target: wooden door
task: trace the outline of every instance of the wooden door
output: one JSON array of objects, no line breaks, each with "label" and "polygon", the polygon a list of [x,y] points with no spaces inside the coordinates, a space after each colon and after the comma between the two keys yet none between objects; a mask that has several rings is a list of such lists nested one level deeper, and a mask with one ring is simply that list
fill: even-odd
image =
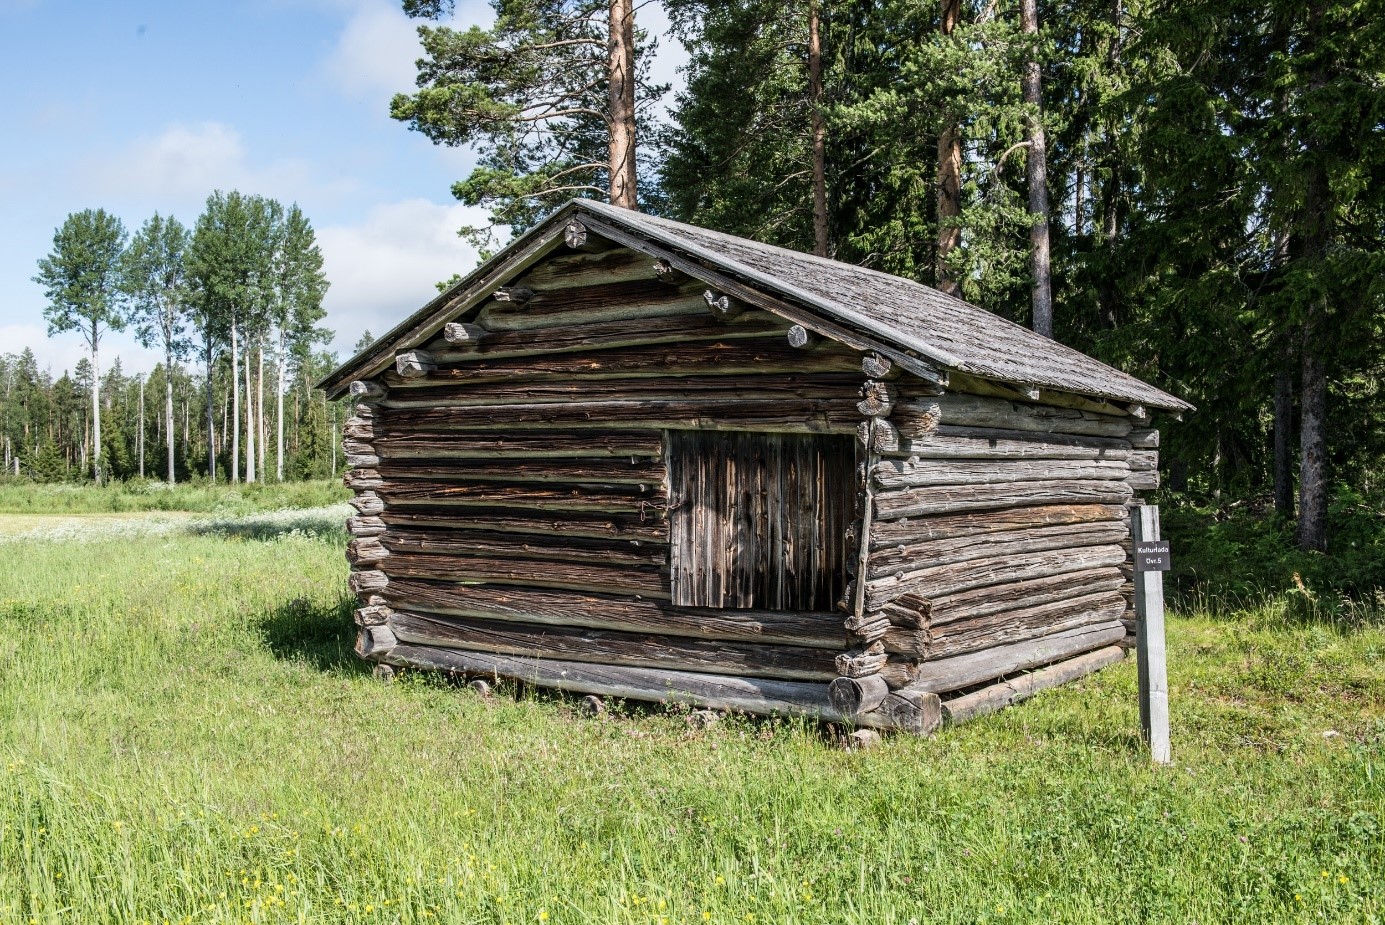
[{"label": "wooden door", "polygon": [[668,431],[665,440],[671,496],[671,571],[673,603],[684,606],[764,609],[794,611],[835,609],[846,582],[847,530],[851,521],[855,446],[850,438],[825,435],[768,434],[718,431]]}]

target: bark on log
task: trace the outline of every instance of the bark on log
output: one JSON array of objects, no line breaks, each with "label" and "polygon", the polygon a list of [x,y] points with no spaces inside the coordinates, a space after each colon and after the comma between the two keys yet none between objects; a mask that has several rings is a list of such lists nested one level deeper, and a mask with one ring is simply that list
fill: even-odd
[{"label": "bark on log", "polygon": [[660,568],[624,566],[604,566],[598,564],[548,560],[538,569],[532,561],[476,556],[401,554],[392,554],[380,563],[380,570],[392,580],[403,578],[452,581],[470,581],[602,593],[627,594],[656,599],[669,599],[670,593],[667,574]]},{"label": "bark on log", "polygon": [[658,457],[662,455],[662,440],[658,430],[629,430],[577,431],[547,430],[509,434],[491,432],[451,433],[445,435],[407,434],[380,437],[374,442],[379,455],[386,459],[407,458],[477,458],[481,459],[510,458]]},{"label": "bark on log", "polygon": [[369,538],[355,538],[347,542],[346,553],[346,558],[352,565],[366,565],[380,562],[390,555],[389,551],[377,538],[371,537]]},{"label": "bark on log", "polygon": [[915,690],[942,693],[971,686],[1016,672],[1063,660],[1078,654],[1109,646],[1123,638],[1126,631],[1118,619],[1104,624],[1087,625],[1059,632],[1034,640],[1027,640],[977,652],[923,663],[919,667],[918,679],[906,691]]},{"label": "bark on log", "polygon": [[841,614],[826,612],[805,613],[675,607],[656,600],[636,600],[629,597],[492,585],[469,585],[398,578],[387,587],[385,597],[392,606],[413,611],[561,626],[579,626],[635,632],[649,632],[690,638],[795,645],[839,652],[849,644],[841,625]]},{"label": "bark on log", "polygon": [[1011,557],[1000,559],[982,559],[910,571],[904,571],[868,581],[866,586],[867,606],[872,610],[907,593],[924,594],[937,597],[975,588],[1120,564],[1127,558],[1125,550],[1115,544],[1036,553],[1017,560]]},{"label": "bark on log", "polygon": [[384,501],[373,491],[362,491],[347,502],[360,514],[368,516],[380,515],[385,509]]},{"label": "bark on log", "polygon": [[1026,699],[1042,691],[1066,684],[1120,661],[1124,658],[1125,650],[1118,646],[1107,646],[1058,663],[1036,672],[1026,673],[973,692],[943,701],[941,705],[944,723],[951,726],[997,711]]},{"label": "bark on log", "polygon": [[1131,474],[1126,461],[1067,460],[1059,459],[985,460],[935,460],[889,459],[877,463],[872,470],[873,477],[880,488],[887,490],[915,487],[951,485],[1000,485],[1009,483],[1066,480],[1124,480]]},{"label": "bark on log", "polygon": [[1123,440],[976,428],[964,428],[938,425],[936,433],[903,441],[897,455],[930,459],[1076,459],[1121,461],[1132,455],[1129,443]]},{"label": "bark on log", "polygon": [[830,680],[836,676],[830,651],[803,647],[697,640],[670,636],[595,629],[549,627],[462,618],[450,618],[395,611],[388,623],[399,640],[412,644],[490,652],[534,658],[649,667],[685,671],[798,680]]},{"label": "bark on log", "polygon": [[934,540],[992,534],[1036,527],[1111,522],[1128,524],[1128,515],[1125,508],[1119,505],[1052,505],[1011,508],[1004,510],[880,521],[872,525],[870,541],[873,545],[883,546],[905,542]]},{"label": "bark on log", "polygon": [[941,421],[941,410],[939,406],[928,401],[920,402],[897,402],[892,409],[891,416],[902,437],[901,448],[907,440],[914,440],[926,437],[937,431]]},{"label": "bark on log", "polygon": [[374,537],[383,534],[386,529],[385,522],[377,517],[356,516],[347,518],[347,531],[354,537]]},{"label": "bark on log", "polygon": [[1132,489],[1125,482],[1106,480],[1059,480],[1048,482],[1026,482],[1001,485],[945,486],[911,488],[877,493],[874,498],[876,515],[881,520],[970,511],[991,510],[1024,506],[1062,504],[1125,504],[1133,495]]},{"label": "bark on log", "polygon": [[638,514],[624,515],[596,512],[558,511],[526,511],[481,507],[419,507],[390,510],[381,519],[393,529],[397,527],[431,527],[486,530],[527,534],[542,534],[557,537],[587,537],[636,540],[664,544],[668,543],[668,525],[661,515],[648,513],[643,518]]},{"label": "bark on log", "polygon": [[650,278],[633,282],[605,283],[585,287],[538,293],[526,303],[495,301],[486,304],[476,317],[476,322],[489,331],[524,331],[562,326],[567,327],[610,321],[697,314],[702,311],[695,289],[670,287]]}]

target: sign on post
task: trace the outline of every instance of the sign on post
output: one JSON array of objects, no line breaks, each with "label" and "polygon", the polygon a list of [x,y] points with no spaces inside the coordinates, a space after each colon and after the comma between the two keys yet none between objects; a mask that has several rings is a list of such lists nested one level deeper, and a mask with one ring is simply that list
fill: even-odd
[{"label": "sign on post", "polygon": [[1150,746],[1152,760],[1159,765],[1172,762],[1169,726],[1163,588],[1163,572],[1170,568],[1171,555],[1169,544],[1160,538],[1159,510],[1157,505],[1136,505],[1131,508],[1131,523],[1134,545],[1135,577],[1136,644],[1141,722],[1144,735]]}]

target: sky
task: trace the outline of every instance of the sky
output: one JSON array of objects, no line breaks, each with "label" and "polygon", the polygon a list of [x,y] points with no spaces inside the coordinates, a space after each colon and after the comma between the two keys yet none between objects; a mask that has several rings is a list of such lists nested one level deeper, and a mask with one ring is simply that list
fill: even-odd
[{"label": "sky", "polygon": [[[168,2],[109,0],[0,0],[0,169],[0,354],[30,348],[55,375],[74,366],[86,351],[78,333],[47,336],[42,289],[32,281],[38,260],[51,250],[53,233],[70,212],[100,207],[119,216],[132,234],[153,212],[175,215],[190,228],[211,191],[237,189],[300,204],[316,230],[329,282],[326,325],[337,335],[330,347],[344,358],[365,329],[379,336],[436,295],[435,282],[474,267],[477,254],[455,232],[482,215],[451,198],[450,185],[468,173],[475,159],[469,150],[440,147],[387,116],[391,95],[412,89],[419,50],[415,28],[396,0],[187,0]],[[146,371],[161,359],[125,333],[115,332],[102,344],[103,368],[118,354],[127,372]],[[487,25],[494,15],[486,2],[457,0],[453,26]],[[675,81],[680,49],[666,41],[654,66],[656,78]],[[640,9],[641,25],[657,34],[663,31],[663,10],[651,4]]]}]

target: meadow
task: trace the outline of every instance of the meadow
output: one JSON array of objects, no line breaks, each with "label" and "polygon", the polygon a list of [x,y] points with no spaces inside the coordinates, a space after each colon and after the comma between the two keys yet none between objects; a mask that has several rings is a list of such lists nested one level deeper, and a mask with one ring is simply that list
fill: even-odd
[{"label": "meadow", "polygon": [[425,674],[380,683],[355,659],[339,506],[273,512],[275,504],[335,502],[341,491],[321,484],[295,498],[222,499],[190,489],[182,517],[93,517],[84,531],[69,526],[78,512],[151,511],[110,488],[66,495],[62,529],[50,529],[21,486],[0,489],[0,709],[0,925],[71,922],[170,923],[794,923],[1381,922],[1385,916],[1385,632],[1378,613],[1348,622],[1311,618],[1281,596],[1234,609],[1207,598],[1169,619],[1174,767],[1152,768],[1139,738],[1133,661],[929,740],[896,737],[867,752],[845,752],[811,723],[733,718],[695,729],[680,711],[626,705],[587,719],[569,698],[503,687],[491,698]]}]

